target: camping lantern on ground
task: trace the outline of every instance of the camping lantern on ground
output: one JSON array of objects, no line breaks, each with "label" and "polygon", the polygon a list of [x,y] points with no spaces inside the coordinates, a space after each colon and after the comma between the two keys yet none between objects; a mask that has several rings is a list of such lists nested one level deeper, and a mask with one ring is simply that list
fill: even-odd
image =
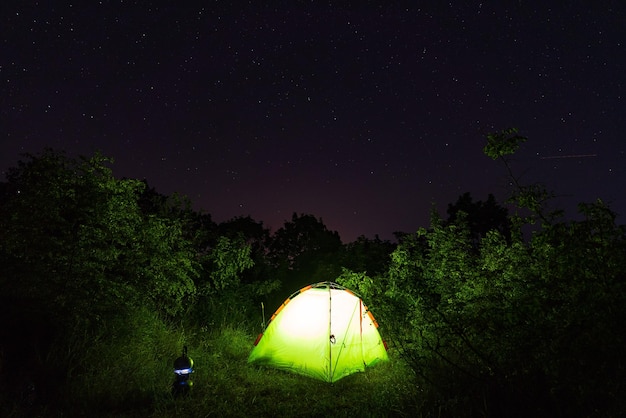
[{"label": "camping lantern on ground", "polygon": [[190,379],[193,372],[193,360],[187,356],[187,347],[184,345],[182,355],[174,361],[174,366],[175,380],[172,387],[172,392],[174,396],[183,395],[187,394],[190,390],[193,383]]}]

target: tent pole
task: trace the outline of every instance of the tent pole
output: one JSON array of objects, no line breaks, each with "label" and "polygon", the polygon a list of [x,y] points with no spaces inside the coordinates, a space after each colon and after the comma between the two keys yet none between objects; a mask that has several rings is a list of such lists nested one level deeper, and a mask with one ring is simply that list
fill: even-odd
[{"label": "tent pole", "polygon": [[332,332],[332,296],[331,287],[329,283],[328,287],[329,303],[329,319],[328,332],[329,340],[328,344],[329,354],[329,381],[332,382],[333,375],[332,348],[332,337],[333,339]]},{"label": "tent pole", "polygon": [[359,297],[359,320],[360,334],[359,333],[360,340],[360,344],[361,358],[364,364],[365,364],[363,352],[363,341],[362,337],[363,327],[362,321],[363,323],[363,303],[361,299]]}]

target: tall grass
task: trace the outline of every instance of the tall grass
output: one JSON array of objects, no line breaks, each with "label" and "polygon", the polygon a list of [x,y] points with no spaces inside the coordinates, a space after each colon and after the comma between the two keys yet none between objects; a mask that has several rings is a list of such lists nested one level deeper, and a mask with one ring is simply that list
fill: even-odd
[{"label": "tall grass", "polygon": [[[57,363],[72,364],[66,371],[67,378],[55,402],[28,406],[16,403],[2,410],[5,416],[44,416],[67,417],[79,416],[122,417],[162,417],[183,416],[218,417],[279,416],[283,417],[406,416],[420,416],[420,405],[415,403],[416,386],[410,370],[391,353],[391,360],[331,384],[277,370],[248,365],[247,361],[255,336],[245,324],[226,325],[209,330],[198,327],[183,328],[179,325],[168,324],[151,312],[142,310],[125,319],[111,323],[97,334],[80,338],[55,353]],[[188,346],[189,355],[194,361],[193,388],[188,396],[175,398],[171,394],[171,385],[174,379],[173,360],[181,354],[182,345]]]},{"label": "tall grass", "polygon": [[194,353],[190,353],[196,362],[197,371],[194,376],[195,388],[187,400],[173,400],[165,398],[155,407],[154,416],[165,417],[175,415],[231,417],[254,416],[300,416],[305,417],[328,416],[346,416],[357,414],[364,416],[398,416],[411,415],[410,395],[413,391],[409,371],[401,366],[400,362],[394,361],[369,369],[364,373],[353,375],[331,384],[268,368],[263,368],[247,365],[247,358],[252,347],[253,336],[241,328],[225,328],[211,338],[203,340]]}]

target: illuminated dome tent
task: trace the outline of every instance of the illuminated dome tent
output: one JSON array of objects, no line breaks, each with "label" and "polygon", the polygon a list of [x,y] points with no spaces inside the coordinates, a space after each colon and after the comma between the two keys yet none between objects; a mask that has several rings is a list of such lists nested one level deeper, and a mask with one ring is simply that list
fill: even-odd
[{"label": "illuminated dome tent", "polygon": [[386,348],[379,334],[377,322],[359,297],[349,290],[337,284],[329,282],[322,282],[305,287],[291,295],[277,310],[271,318],[266,330],[258,338],[248,360],[249,363],[268,366],[289,371],[329,382],[334,382],[353,373],[363,371],[366,367],[388,359]]}]

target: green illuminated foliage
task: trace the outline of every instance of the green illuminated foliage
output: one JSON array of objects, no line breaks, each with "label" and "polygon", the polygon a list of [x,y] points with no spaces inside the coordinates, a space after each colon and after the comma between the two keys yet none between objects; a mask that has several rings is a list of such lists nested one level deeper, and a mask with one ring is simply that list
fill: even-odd
[{"label": "green illuminated foliage", "polygon": [[[249,284],[260,284],[269,280],[274,281],[275,279],[271,272],[271,265],[267,255],[269,251],[270,239],[270,230],[264,227],[262,222],[254,221],[250,216],[245,217],[237,217],[229,220],[218,225],[216,229],[219,236],[226,237],[232,240],[243,240],[250,248],[250,258],[252,259],[253,265],[240,272],[240,279],[242,283]],[[265,283],[261,288],[265,288]]]},{"label": "green illuminated foliage", "polygon": [[518,129],[514,128],[509,128],[495,133],[491,133],[486,136],[487,142],[483,150],[486,155],[494,160],[505,157],[505,156],[514,154],[519,148],[521,144],[527,141],[527,138],[518,134]]},{"label": "green illuminated foliage", "polygon": [[98,154],[91,158],[72,159],[49,150],[38,156],[29,156],[7,175],[7,197],[1,208],[2,256],[7,269],[1,278],[5,296],[43,310],[70,321],[93,322],[115,312],[122,312],[124,307],[151,305],[168,314],[180,313],[185,298],[192,295],[195,290],[193,279],[196,275],[191,248],[182,236],[181,225],[175,221],[144,215],[137,202],[145,184],[136,180],[116,180],[107,165],[112,161]]},{"label": "green illuminated foliage", "polygon": [[254,263],[250,256],[251,249],[250,246],[245,244],[242,239],[236,240],[232,240],[226,237],[219,237],[217,243],[208,256],[211,265],[209,268],[210,271],[209,276],[211,280],[211,288],[219,291],[229,287],[235,287],[239,285],[239,274],[243,271],[252,267]]},{"label": "green illuminated foliage", "polygon": [[[375,281],[354,273],[347,278],[374,299],[377,315],[386,334],[418,375],[435,388],[441,388],[446,396],[469,396],[455,401],[471,405],[475,399],[482,399],[483,405],[473,405],[488,414],[501,415],[503,408],[533,413],[542,408],[565,408],[573,414],[579,410],[591,411],[597,398],[612,410],[619,410],[619,400],[610,390],[625,374],[624,367],[613,368],[625,358],[619,348],[626,342],[626,336],[620,325],[626,318],[623,307],[626,284],[626,262],[623,255],[626,251],[626,228],[614,224],[615,216],[602,202],[580,206],[586,220],[548,225],[534,233],[530,241],[521,240],[522,233],[514,231],[509,238],[496,229],[490,230],[480,239],[477,253],[466,216],[460,211],[452,222],[445,223],[435,216],[430,228],[405,237],[393,254],[388,276]],[[535,405],[524,404],[523,399],[534,399]]]},{"label": "green illuminated foliage", "polygon": [[[626,376],[625,357],[621,348],[626,344],[626,335],[621,324],[626,320],[626,228],[615,223],[616,215],[602,202],[580,205],[579,210],[584,219],[579,221],[557,221],[560,211],[546,212],[546,202],[550,195],[542,185],[523,186],[513,177],[505,157],[515,151],[522,140],[514,129],[489,136],[485,152],[492,158],[502,158],[515,186],[512,202],[516,213],[510,216],[492,200],[474,203],[468,193],[448,208],[449,219],[445,221],[433,213],[430,227],[401,237],[398,247],[392,254],[388,274],[371,278],[361,273],[345,272],[340,282],[349,283],[370,298],[385,336],[421,379],[424,397],[435,410],[453,415],[504,416],[514,412],[523,416],[589,416],[605,410],[608,416],[624,409],[624,402],[615,389]],[[522,232],[532,225],[534,230],[526,240]],[[520,217],[517,210],[530,210],[532,216]]]}]

